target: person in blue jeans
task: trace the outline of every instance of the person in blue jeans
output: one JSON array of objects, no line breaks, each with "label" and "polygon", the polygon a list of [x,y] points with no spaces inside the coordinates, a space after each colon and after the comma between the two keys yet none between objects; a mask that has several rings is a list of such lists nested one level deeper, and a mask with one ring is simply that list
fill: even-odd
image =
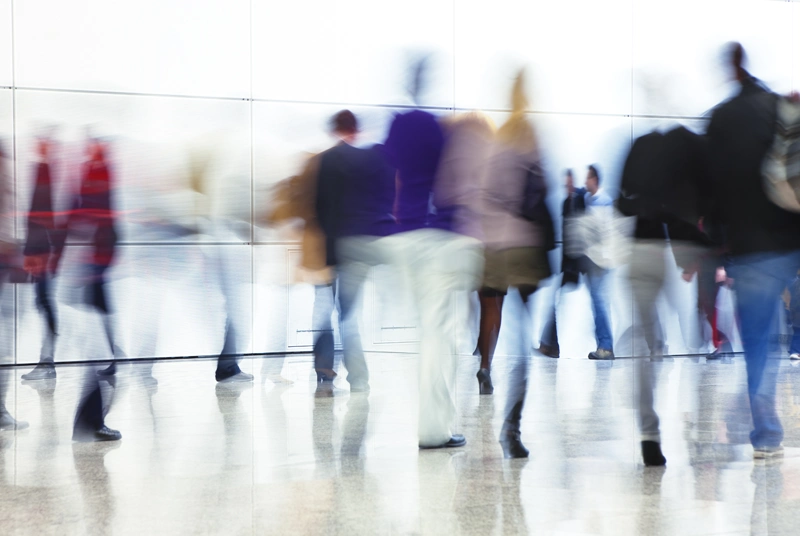
[{"label": "person in blue jeans", "polygon": [[[614,360],[612,333],[607,307],[607,291],[609,271],[597,265],[586,257],[584,260],[593,309],[595,324],[595,334],[597,346],[597,350],[588,354],[589,359],[598,360]],[[587,212],[599,210],[611,210],[614,201],[600,187],[600,175],[596,166],[592,165],[587,168],[585,204]]]},{"label": "person in blue jeans", "polygon": [[800,275],[796,275],[788,287],[790,295],[790,300],[787,312],[787,316],[793,332],[789,348],[789,356],[792,361],[800,360]]},{"label": "person in blue jeans", "polygon": [[727,57],[735,79],[742,88],[738,94],[715,108],[707,132],[709,144],[709,160],[713,189],[713,199],[727,228],[727,240],[732,262],[729,272],[733,276],[748,378],[747,385],[754,428],[750,435],[756,460],[782,455],[783,430],[775,403],[778,360],[769,358],[770,331],[782,293],[800,268],[800,215],[783,210],[769,200],[762,187],[761,164],[773,141],[778,98],[744,69],[745,55],[741,44],[733,43],[728,46]]},{"label": "person in blue jeans", "polygon": [[776,305],[788,283],[796,273],[800,262],[800,250],[796,251],[759,253],[738,257],[731,271],[735,284],[737,299],[737,311],[741,320],[741,334],[746,358],[749,394],[754,428],[750,436],[758,458],[781,452],[780,444],[783,439],[783,429],[775,407],[776,384],[779,360],[769,357],[769,337],[777,309]]},{"label": "person in blue jeans", "polygon": [[[609,271],[599,266],[585,256],[572,258],[565,254],[562,259],[562,290],[565,286],[578,283],[579,274],[585,274],[590,294],[595,322],[595,334],[597,349],[589,354],[589,359],[600,360],[614,360],[612,331],[607,308],[607,291]],[[600,187],[600,173],[595,165],[587,167],[586,188],[575,188],[571,170],[567,172],[566,181],[568,196],[565,201],[563,213],[564,219],[580,217],[583,213],[600,210],[611,210],[614,201]],[[558,340],[555,304],[541,336],[538,352],[548,357],[557,358],[561,355]]]}]

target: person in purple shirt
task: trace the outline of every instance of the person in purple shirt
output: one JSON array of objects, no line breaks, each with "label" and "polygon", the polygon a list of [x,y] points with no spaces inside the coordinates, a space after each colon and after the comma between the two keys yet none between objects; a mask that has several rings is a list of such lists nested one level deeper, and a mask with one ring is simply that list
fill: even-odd
[{"label": "person in purple shirt", "polygon": [[385,146],[385,151],[391,165],[397,169],[397,192],[395,206],[398,232],[390,237],[392,263],[402,274],[416,308],[420,338],[419,424],[418,437],[420,448],[436,448],[459,447],[466,444],[465,436],[453,433],[456,417],[456,408],[453,396],[457,366],[455,347],[456,326],[463,323],[453,314],[452,301],[459,292],[464,294],[477,288],[483,263],[481,243],[477,239],[456,233],[451,229],[453,206],[436,206],[435,189],[446,138],[437,118],[424,110],[413,110],[394,117]]},{"label": "person in purple shirt", "polygon": [[[614,360],[613,345],[613,335],[607,307],[607,292],[609,271],[597,265],[589,259],[585,258],[585,270],[588,275],[588,282],[593,308],[595,323],[595,331],[597,350],[588,354],[589,359],[598,360]],[[587,212],[599,210],[610,210],[613,205],[613,200],[600,186],[600,176],[596,165],[590,165],[587,172],[585,202]]]}]

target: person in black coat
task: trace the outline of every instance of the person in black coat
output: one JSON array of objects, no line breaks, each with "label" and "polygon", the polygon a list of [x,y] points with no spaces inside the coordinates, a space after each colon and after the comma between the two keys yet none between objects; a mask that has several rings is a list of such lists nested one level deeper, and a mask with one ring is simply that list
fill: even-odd
[{"label": "person in black coat", "polygon": [[[563,217],[562,223],[569,218],[579,216],[585,212],[586,208],[585,200],[586,188],[575,188],[572,169],[567,169],[565,179],[568,197],[564,200],[562,212]],[[569,285],[576,286],[579,282],[579,275],[583,273],[582,266],[583,262],[581,258],[574,258],[567,255],[566,238],[562,231],[562,241],[561,286],[562,291]],[[556,312],[556,306],[554,302],[551,316],[549,317],[542,334],[538,351],[544,355],[551,357],[559,357],[560,353],[557,331]]]},{"label": "person in black coat", "polygon": [[778,361],[769,357],[770,330],[782,292],[796,275],[800,264],[800,214],[789,212],[772,203],[764,191],[761,169],[763,160],[774,140],[778,96],[768,90],[744,68],[745,54],[741,44],[732,43],[727,50],[731,71],[741,88],[738,94],[715,108],[707,132],[709,141],[712,184],[722,223],[728,227],[726,239],[731,258],[730,274],[733,279],[748,376],[748,392],[754,429],[750,435],[755,457],[761,459],[782,455],[783,428],[775,404]]},{"label": "person in black coat", "polygon": [[24,249],[25,269],[30,274],[34,284],[36,305],[45,318],[45,329],[39,363],[31,372],[22,375],[22,379],[28,381],[44,380],[55,378],[54,354],[57,329],[55,309],[51,297],[51,290],[57,238],[52,199],[52,178],[49,158],[51,141],[44,139],[39,139],[37,145],[38,162],[35,169],[35,182],[27,222],[27,235]]}]

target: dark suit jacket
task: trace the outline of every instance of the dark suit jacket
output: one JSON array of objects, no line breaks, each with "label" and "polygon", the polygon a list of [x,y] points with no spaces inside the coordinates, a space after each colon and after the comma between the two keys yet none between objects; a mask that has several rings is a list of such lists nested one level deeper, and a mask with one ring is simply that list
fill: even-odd
[{"label": "dark suit jacket", "polygon": [[800,250],[800,215],[783,210],[768,199],[762,185],[761,164],[773,141],[777,108],[776,97],[751,78],[743,82],[741,93],[717,107],[713,113],[707,132],[710,149],[711,172],[714,191],[714,200],[719,203],[719,214],[723,224],[727,224],[727,237],[732,255],[741,255],[759,252]]},{"label": "dark suit jacket", "polygon": [[326,239],[326,261],[329,266],[336,266],[335,243],[338,238],[357,235],[386,236],[397,231],[392,213],[395,190],[394,171],[387,162],[381,145],[365,149],[354,147],[345,143],[341,143],[320,155],[316,197],[317,219]]}]

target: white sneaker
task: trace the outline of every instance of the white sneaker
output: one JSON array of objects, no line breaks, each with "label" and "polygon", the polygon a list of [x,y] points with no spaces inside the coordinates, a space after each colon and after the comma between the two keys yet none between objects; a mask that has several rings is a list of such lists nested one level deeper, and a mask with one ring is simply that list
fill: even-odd
[{"label": "white sneaker", "polygon": [[790,360],[800,360],[800,353],[793,353],[789,355]]}]

